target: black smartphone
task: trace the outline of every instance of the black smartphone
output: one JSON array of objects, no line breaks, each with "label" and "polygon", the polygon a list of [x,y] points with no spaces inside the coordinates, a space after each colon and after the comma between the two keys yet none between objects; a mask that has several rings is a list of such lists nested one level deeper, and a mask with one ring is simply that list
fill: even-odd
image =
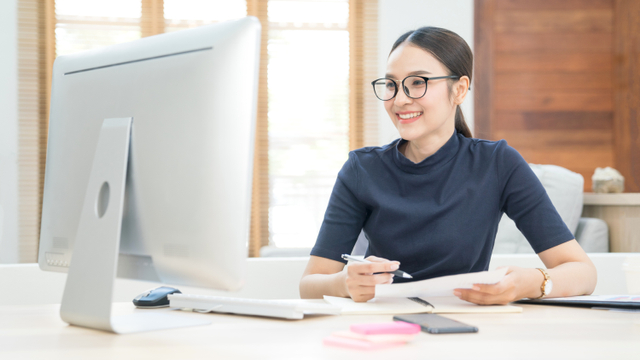
[{"label": "black smartphone", "polygon": [[434,334],[457,333],[474,333],[478,332],[478,328],[474,326],[468,325],[458,321],[441,316],[437,314],[412,314],[410,315],[399,315],[392,317],[396,321],[401,321],[421,325],[422,330]]}]

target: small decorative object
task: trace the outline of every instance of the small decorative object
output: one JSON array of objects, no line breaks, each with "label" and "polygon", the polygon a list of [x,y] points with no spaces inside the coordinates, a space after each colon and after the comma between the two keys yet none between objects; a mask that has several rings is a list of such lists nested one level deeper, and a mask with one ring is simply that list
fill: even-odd
[{"label": "small decorative object", "polygon": [[622,193],[624,190],[624,178],[617,170],[610,167],[602,168],[597,167],[592,177],[592,185],[594,193]]}]

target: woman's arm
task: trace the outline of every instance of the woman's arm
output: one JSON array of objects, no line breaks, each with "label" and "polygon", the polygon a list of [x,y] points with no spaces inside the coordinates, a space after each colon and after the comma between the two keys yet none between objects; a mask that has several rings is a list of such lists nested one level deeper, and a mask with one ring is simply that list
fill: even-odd
[{"label": "woman's arm", "polygon": [[[553,284],[552,292],[547,297],[559,297],[591,294],[595,287],[597,280],[596,268],[576,240],[572,240],[543,251],[538,254],[545,266]],[[541,294],[541,288],[544,278],[541,272],[536,269],[509,267],[507,274],[503,280],[496,284],[491,285],[481,284],[476,284],[473,289],[456,289],[454,294],[464,300],[479,304],[504,304],[524,298],[538,298]]]},{"label": "woman's arm", "polygon": [[300,283],[300,298],[321,298],[325,295],[341,297],[351,297],[355,302],[367,301],[375,296],[375,284],[392,283],[393,274],[383,273],[399,269],[399,262],[370,256],[366,259],[373,263],[354,263],[346,266],[341,262],[316,256],[311,256]]}]

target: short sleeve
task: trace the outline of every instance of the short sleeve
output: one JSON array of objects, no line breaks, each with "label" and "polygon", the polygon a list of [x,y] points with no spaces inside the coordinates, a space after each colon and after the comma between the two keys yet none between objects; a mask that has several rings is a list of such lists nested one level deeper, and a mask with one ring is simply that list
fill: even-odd
[{"label": "short sleeve", "polygon": [[499,183],[502,188],[500,203],[501,208],[515,223],[518,228],[528,240],[535,252],[539,253],[573,239],[574,237],[556,210],[541,183],[522,156],[514,149],[507,145],[505,141],[501,141],[500,148],[497,152],[498,172]]},{"label": "short sleeve", "polygon": [[341,257],[342,254],[350,254],[367,217],[367,208],[357,197],[359,183],[358,178],[358,164],[356,155],[351,151],[348,160],[338,174],[319,233],[316,243],[312,250],[311,255],[322,257],[346,263]]}]

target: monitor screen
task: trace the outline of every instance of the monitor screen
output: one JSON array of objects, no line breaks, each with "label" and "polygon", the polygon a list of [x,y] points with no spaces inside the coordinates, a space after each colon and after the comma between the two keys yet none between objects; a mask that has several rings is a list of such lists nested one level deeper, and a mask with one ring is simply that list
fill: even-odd
[{"label": "monitor screen", "polygon": [[85,201],[93,201],[89,183],[93,169],[106,166],[96,153],[105,119],[130,118],[131,122],[118,258],[118,276],[165,283],[231,290],[237,289],[242,285],[249,233],[258,69],[260,46],[260,25],[256,18],[248,17],[243,19],[154,36],[127,43],[57,58],[54,67],[39,254],[39,265],[42,270],[65,272],[81,260],[73,261],[74,248],[81,240],[77,236]]}]

